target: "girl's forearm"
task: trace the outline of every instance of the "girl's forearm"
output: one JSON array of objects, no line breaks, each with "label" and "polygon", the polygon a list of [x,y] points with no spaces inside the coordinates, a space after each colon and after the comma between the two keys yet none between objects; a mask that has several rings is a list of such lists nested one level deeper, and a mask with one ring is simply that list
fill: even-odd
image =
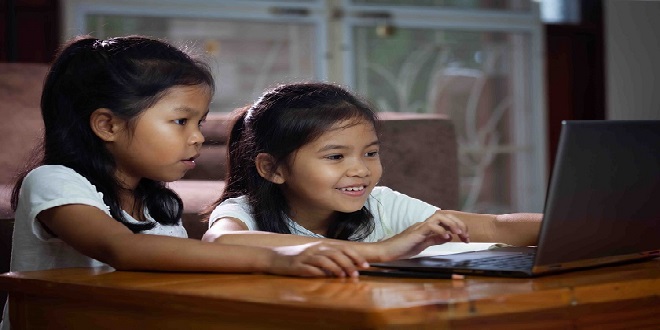
[{"label": "girl's forearm", "polygon": [[227,232],[220,234],[205,234],[202,240],[215,243],[239,245],[245,245],[265,247],[275,247],[305,244],[315,242],[324,242],[349,246],[353,249],[369,262],[380,261],[384,259],[383,253],[383,249],[380,249],[378,243],[358,242],[340,240],[325,238],[320,238],[290,234],[281,234],[258,231],[244,231]]},{"label": "girl's forearm", "polygon": [[515,213],[511,214],[504,214],[496,215],[495,222],[495,232],[497,236],[495,238],[499,237],[503,238],[501,242],[518,246],[525,246],[536,245],[538,240],[538,236],[542,219],[542,214],[538,213]]},{"label": "girl's forearm", "polygon": [[[192,271],[227,272],[260,272],[269,271],[275,251],[262,247],[212,244],[192,239],[185,239],[156,235],[134,235],[117,238],[117,245],[105,260],[100,260],[119,270]],[[120,247],[130,247],[130,249]]]},{"label": "girl's forearm", "polygon": [[288,234],[277,234],[261,231],[243,230],[245,231],[238,231],[214,233],[207,232],[202,238],[202,241],[224,244],[247,245],[253,246],[274,247],[303,244],[320,241],[322,239],[311,237]]},{"label": "girl's forearm", "polygon": [[541,213],[524,213],[502,214],[497,215],[489,214],[481,214],[447,210],[442,210],[441,212],[453,214],[465,223],[468,227],[471,241],[476,242],[497,242],[520,246],[536,245],[542,217]]}]

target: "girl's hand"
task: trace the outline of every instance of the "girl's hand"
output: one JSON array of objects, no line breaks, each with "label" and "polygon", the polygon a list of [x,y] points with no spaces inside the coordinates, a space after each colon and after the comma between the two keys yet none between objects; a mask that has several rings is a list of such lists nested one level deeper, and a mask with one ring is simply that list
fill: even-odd
[{"label": "girl's hand", "polygon": [[448,242],[452,240],[452,234],[457,235],[462,242],[469,243],[469,236],[467,227],[462,221],[452,214],[448,214],[438,211],[423,222],[419,222],[412,225],[402,232],[388,239],[378,243],[383,249],[382,260],[390,260],[410,257],[420,253],[429,246],[441,244]]},{"label": "girl's hand", "polygon": [[273,274],[286,275],[294,275],[308,277],[335,276],[338,277],[359,277],[358,268],[365,268],[370,266],[365,259],[351,248],[346,245],[321,242],[315,242],[306,244],[293,246],[276,247],[272,249],[276,252],[268,271]]}]

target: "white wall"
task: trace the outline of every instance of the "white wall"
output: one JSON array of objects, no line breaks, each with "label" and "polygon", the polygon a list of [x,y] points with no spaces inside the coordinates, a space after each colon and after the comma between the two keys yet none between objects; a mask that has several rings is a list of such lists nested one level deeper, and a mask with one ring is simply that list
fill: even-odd
[{"label": "white wall", "polygon": [[604,0],[606,64],[607,119],[660,119],[660,0]]}]

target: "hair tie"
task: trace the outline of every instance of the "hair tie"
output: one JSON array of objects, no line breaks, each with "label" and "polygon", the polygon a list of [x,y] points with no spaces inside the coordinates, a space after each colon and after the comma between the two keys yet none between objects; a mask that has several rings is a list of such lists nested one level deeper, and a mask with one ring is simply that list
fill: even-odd
[{"label": "hair tie", "polygon": [[116,41],[112,39],[108,39],[104,40],[98,39],[100,40],[96,40],[93,45],[94,48],[105,48],[116,42]]}]

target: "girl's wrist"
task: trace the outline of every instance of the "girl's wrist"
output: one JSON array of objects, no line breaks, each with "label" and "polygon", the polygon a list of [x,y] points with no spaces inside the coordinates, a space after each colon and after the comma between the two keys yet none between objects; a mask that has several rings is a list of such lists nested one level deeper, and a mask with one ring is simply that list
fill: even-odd
[{"label": "girl's wrist", "polygon": [[260,251],[254,251],[254,253],[251,253],[251,258],[248,259],[250,264],[248,266],[252,271],[257,272],[274,273],[274,269],[278,267],[278,256],[280,255],[274,248],[254,247]]},{"label": "girl's wrist", "polygon": [[362,243],[361,253],[365,259],[369,262],[382,262],[388,260],[386,241],[381,241],[379,242],[368,242]]},{"label": "girl's wrist", "polygon": [[[285,256],[277,250],[273,249],[265,248],[266,251],[264,253],[260,253],[261,258],[257,258],[257,267],[262,271],[270,273],[280,273],[282,272],[281,268],[291,266],[288,264],[282,264],[283,260]],[[279,271],[276,269],[281,269]]]}]

